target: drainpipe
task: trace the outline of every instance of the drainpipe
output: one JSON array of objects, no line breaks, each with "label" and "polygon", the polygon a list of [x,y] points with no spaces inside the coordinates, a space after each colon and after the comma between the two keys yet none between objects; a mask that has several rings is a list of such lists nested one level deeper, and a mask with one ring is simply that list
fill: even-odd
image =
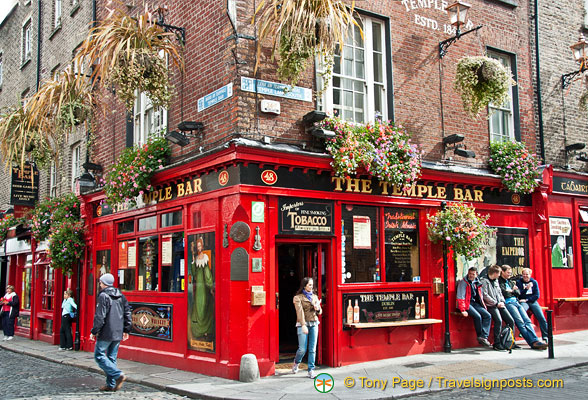
[{"label": "drainpipe", "polygon": [[538,113],[539,134],[541,158],[545,165],[545,154],[544,131],[543,126],[542,103],[541,78],[540,69],[539,39],[539,33],[538,6],[539,0],[535,0],[534,5],[534,13],[535,35],[536,68],[537,95]]},{"label": "drainpipe", "polygon": [[37,60],[36,83],[36,90],[37,92],[40,86],[41,74],[41,46],[42,40],[41,41],[42,26],[42,13],[41,15],[42,7],[42,1],[38,0],[38,25],[37,48]]}]

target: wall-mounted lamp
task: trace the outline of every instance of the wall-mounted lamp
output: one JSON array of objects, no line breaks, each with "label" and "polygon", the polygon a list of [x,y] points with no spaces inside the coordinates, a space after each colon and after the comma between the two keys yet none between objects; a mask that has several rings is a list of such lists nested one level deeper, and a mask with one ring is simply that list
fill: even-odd
[{"label": "wall-mounted lamp", "polygon": [[461,144],[456,144],[464,141],[464,136],[459,134],[453,134],[443,138],[443,144],[444,154],[448,150],[453,150],[455,155],[467,158],[476,158],[475,152],[466,149],[465,145]]},{"label": "wall-mounted lamp", "polygon": [[[183,121],[176,127],[180,132],[176,131],[172,131],[166,134],[166,139],[173,143],[183,147],[190,143],[189,137],[194,137],[201,141],[203,137],[202,132],[204,128],[204,124],[202,122],[188,121]],[[197,134],[193,134],[193,131],[197,131]]]},{"label": "wall-mounted lamp", "polygon": [[562,75],[562,88],[564,89],[568,87],[577,75],[581,74],[588,69],[586,64],[588,59],[588,44],[585,39],[583,35],[580,35],[578,42],[577,42],[570,47],[573,53],[574,58],[576,62],[580,63],[580,69],[576,71],[566,74]]},{"label": "wall-mounted lamp", "polygon": [[76,179],[76,194],[83,194],[88,192],[92,190],[96,187],[96,182],[94,176],[86,170],[83,174]]},{"label": "wall-mounted lamp", "polygon": [[451,25],[456,27],[456,35],[439,43],[439,57],[443,58],[447,52],[448,48],[457,40],[461,37],[472,32],[474,32],[482,28],[482,25],[462,33],[460,28],[466,24],[468,10],[471,8],[471,5],[461,1],[456,1],[456,2],[446,7],[446,11],[448,12]]},{"label": "wall-mounted lamp", "polygon": [[335,132],[315,126],[314,127],[314,123],[319,122],[323,120],[327,117],[326,113],[321,111],[313,110],[303,116],[303,121],[305,125],[311,125],[305,130],[310,134],[315,137],[322,139],[330,138],[335,136]]},{"label": "wall-mounted lamp", "polygon": [[586,146],[586,144],[585,143],[581,143],[577,142],[579,143],[575,143],[565,146],[565,158],[566,164],[565,168],[568,169],[570,168],[569,163],[569,159],[574,156],[578,156],[577,160],[581,161],[585,161],[584,160],[580,158],[584,158],[586,156],[586,152],[580,153],[579,154],[579,150],[583,150]]}]

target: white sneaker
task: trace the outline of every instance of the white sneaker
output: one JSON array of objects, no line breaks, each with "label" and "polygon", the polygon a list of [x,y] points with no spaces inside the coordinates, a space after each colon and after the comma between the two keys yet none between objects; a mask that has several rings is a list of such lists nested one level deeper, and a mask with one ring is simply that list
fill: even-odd
[{"label": "white sneaker", "polygon": [[292,373],[295,374],[299,371],[299,367],[300,363],[294,363],[293,367],[292,368]]},{"label": "white sneaker", "polygon": [[309,370],[308,373],[308,377],[311,379],[315,379],[317,375],[317,373],[313,370]]},{"label": "white sneaker", "polygon": [[5,336],[3,337],[3,341],[5,341],[9,339],[7,338],[9,337]]},{"label": "white sneaker", "polygon": [[12,340],[13,338],[13,336],[9,336],[6,340]]}]

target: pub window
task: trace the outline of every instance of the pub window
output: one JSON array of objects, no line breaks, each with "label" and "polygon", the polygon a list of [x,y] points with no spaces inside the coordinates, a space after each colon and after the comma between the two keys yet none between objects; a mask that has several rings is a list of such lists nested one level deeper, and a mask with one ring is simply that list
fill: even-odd
[{"label": "pub window", "polygon": [[380,280],[379,246],[378,233],[379,215],[377,207],[363,206],[348,204],[342,206],[342,228],[343,234],[341,238],[342,256],[343,263],[342,270],[342,283],[377,282]]},{"label": "pub window", "polygon": [[41,266],[43,279],[42,280],[42,309],[48,311],[53,310],[54,300],[54,269],[49,266],[50,265]]},{"label": "pub window", "polygon": [[419,261],[418,210],[395,208],[384,208],[384,217],[385,250],[386,282],[411,282],[414,277],[420,276]]},{"label": "pub window", "polygon": [[149,237],[144,237],[140,238],[138,247],[139,257],[138,286],[138,290],[153,291],[158,291],[158,271],[158,236],[151,236]]},{"label": "pub window", "polygon": [[128,221],[124,221],[117,224],[118,226],[118,234],[120,235],[134,232],[134,220],[130,220]]},{"label": "pub window", "polygon": [[184,278],[185,265],[184,254],[184,232],[178,232],[170,234],[165,234],[161,236],[161,292],[182,292],[182,282]]},{"label": "pub window", "polygon": [[143,231],[152,230],[157,228],[157,217],[155,216],[152,216],[148,217],[139,219],[138,224],[138,231]]},{"label": "pub window", "polygon": [[167,213],[161,215],[161,226],[162,228],[180,225],[182,224],[182,211],[181,210]]},{"label": "pub window", "polygon": [[128,241],[119,241],[118,250],[118,268],[119,288],[122,290],[135,290],[135,276],[137,261],[136,240],[130,240]]},{"label": "pub window", "polygon": [[31,273],[32,269],[30,266],[23,268],[22,273],[21,299],[21,308],[27,310],[31,310],[31,291],[32,275]]}]

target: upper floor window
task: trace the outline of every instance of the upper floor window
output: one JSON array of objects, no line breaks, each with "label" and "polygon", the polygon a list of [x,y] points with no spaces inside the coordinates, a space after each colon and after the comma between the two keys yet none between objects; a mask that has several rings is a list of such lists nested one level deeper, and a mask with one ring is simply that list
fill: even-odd
[{"label": "upper floor window", "polygon": [[31,58],[32,46],[31,41],[32,43],[32,23],[31,18],[24,23],[22,31],[22,51],[21,55],[23,63],[27,61]]},{"label": "upper floor window", "polygon": [[0,52],[0,88],[2,87],[3,79],[3,53]]},{"label": "upper floor window", "polygon": [[62,0],[54,0],[54,7],[53,11],[54,15],[53,22],[53,27],[56,28],[60,26],[61,25],[62,7]]},{"label": "upper floor window", "polygon": [[58,172],[57,167],[55,162],[54,160],[51,164],[50,171],[50,197],[56,197],[57,195],[57,178],[58,180],[57,174]]},{"label": "upper floor window", "polygon": [[[344,120],[362,123],[372,121],[378,118],[387,119],[387,104],[386,91],[387,73],[386,62],[387,58],[385,44],[387,39],[384,21],[362,16],[358,21],[364,35],[362,39],[360,28],[356,26],[351,27],[342,50],[338,45],[335,51],[334,58],[333,72],[330,84],[324,95],[318,107],[330,114],[339,116]],[[317,83],[322,86],[322,79],[319,73]]]},{"label": "upper floor window", "polygon": [[144,93],[137,94],[134,106],[134,112],[133,145],[140,146],[146,143],[151,136],[159,136],[167,126],[167,110],[163,108],[155,109],[149,97]]},{"label": "upper floor window", "polygon": [[72,188],[74,187],[75,179],[80,176],[81,176],[81,144],[76,144],[72,149],[71,157],[72,167]]},{"label": "upper floor window", "polygon": [[[518,107],[515,108],[517,101],[515,94],[515,89],[511,86],[509,89],[508,99],[501,105],[490,103],[488,107],[489,115],[489,120],[490,140],[499,142],[514,141],[517,128],[516,123],[518,119]],[[512,74],[514,70],[514,57],[508,54],[495,51],[488,51],[488,56],[501,62],[504,67]],[[516,76],[514,78],[516,82]]]}]

